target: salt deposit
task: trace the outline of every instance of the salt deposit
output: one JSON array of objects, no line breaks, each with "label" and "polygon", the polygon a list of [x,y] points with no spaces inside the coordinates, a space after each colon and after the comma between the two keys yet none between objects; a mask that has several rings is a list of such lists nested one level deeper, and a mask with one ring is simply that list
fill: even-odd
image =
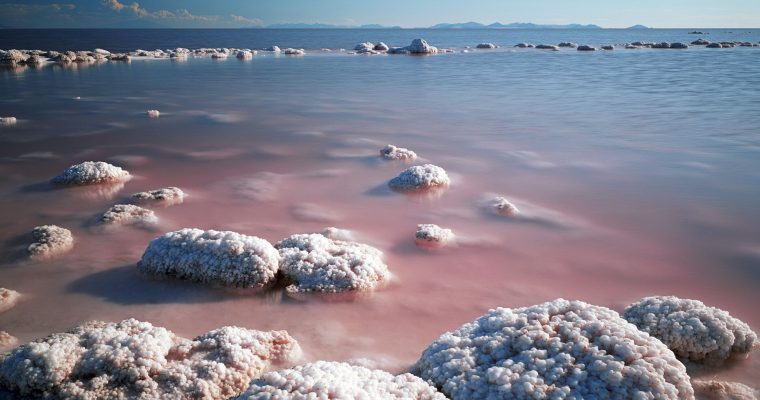
[{"label": "salt deposit", "polygon": [[374,46],[373,50],[378,51],[387,51],[389,50],[389,46],[383,42],[379,42]]},{"label": "salt deposit", "polygon": [[24,397],[99,399],[104,398],[156,399],[163,398],[186,399],[194,398],[223,399],[238,395],[246,389],[249,382],[270,367],[290,363],[301,356],[299,344],[285,331],[257,331],[234,327],[224,327],[207,333],[190,340],[179,337],[166,329],[132,319],[117,323],[89,322],[64,333],[57,333],[17,348],[0,360],[0,385]]},{"label": "salt deposit", "polygon": [[146,115],[150,118],[159,118],[160,116],[160,111],[158,110],[148,110],[146,113]]},{"label": "salt deposit", "polygon": [[745,353],[750,352],[758,337],[747,324],[733,317],[727,312],[714,307],[709,307],[696,300],[682,299],[672,296],[653,296],[644,298],[630,305],[625,309],[624,317],[642,330],[661,340],[678,356],[695,361],[718,362],[729,358],[732,353]]},{"label": "salt deposit", "polygon": [[103,162],[96,162],[89,161],[70,166],[50,181],[55,185],[85,185],[94,184],[123,182],[131,178],[129,172],[119,167]]},{"label": "salt deposit", "polygon": [[327,227],[318,233],[330,239],[334,240],[349,241],[355,241],[354,234],[350,230],[333,227]]},{"label": "salt deposit", "polygon": [[221,52],[211,53],[211,58],[216,59],[224,59],[228,58],[229,55],[227,53]]},{"label": "salt deposit", "polygon": [[286,290],[291,293],[304,293],[313,292],[336,293],[352,291],[368,291],[384,285],[390,278],[390,273],[382,258],[382,252],[374,247],[354,242],[331,239],[321,234],[295,234],[275,244],[281,256],[280,270],[289,284]]},{"label": "salt deposit", "polygon": [[561,47],[553,45],[549,45],[539,44],[540,45],[536,45],[536,49],[548,50],[559,51]]},{"label": "salt deposit", "polygon": [[15,347],[18,345],[18,339],[7,332],[0,329],[0,351],[1,351]]},{"label": "salt deposit", "polygon": [[754,389],[741,383],[735,382],[729,382],[710,380],[693,380],[692,383],[697,399],[702,400],[757,400],[760,395],[760,391]]},{"label": "salt deposit", "polygon": [[477,45],[476,48],[481,49],[494,49],[498,47],[498,46],[492,43],[481,43]]},{"label": "salt deposit", "polygon": [[0,313],[4,312],[14,307],[18,301],[20,294],[13,290],[1,287],[0,288]]},{"label": "salt deposit", "polygon": [[424,39],[418,38],[419,39],[414,39],[410,45],[405,47],[399,47],[389,48],[388,51],[389,54],[434,54],[439,52],[438,47],[430,46]]},{"label": "salt deposit", "polygon": [[54,225],[36,226],[32,232],[32,237],[33,243],[28,246],[27,250],[31,257],[41,259],[53,257],[68,252],[73,248],[74,242],[73,237],[70,230]]},{"label": "salt deposit", "polygon": [[170,232],[155,239],[149,244],[137,266],[140,271],[156,275],[168,275],[199,282],[217,284],[230,287],[253,288],[262,288],[273,283],[279,267],[280,257],[277,250],[266,240],[233,232],[195,229],[183,229],[178,231]]},{"label": "salt deposit", "polygon": [[384,159],[391,160],[412,161],[416,160],[417,154],[413,151],[406,148],[397,147],[393,145],[389,144],[380,150],[380,154]]},{"label": "salt deposit", "polygon": [[613,310],[580,302],[559,299],[554,301],[528,307],[512,309],[502,308],[492,309],[476,320],[444,334],[426,349],[412,369],[413,373],[430,382],[452,399],[553,398],[673,399],[694,399],[693,391],[685,368],[665,345],[624,320]]},{"label": "salt deposit", "polygon": [[579,51],[595,51],[596,49],[595,47],[587,45],[581,45],[577,47],[578,52]]},{"label": "salt deposit", "polygon": [[361,43],[356,45],[354,48],[355,51],[360,52],[374,52],[374,48],[375,46],[373,43],[369,42],[364,42],[366,43]]},{"label": "salt deposit", "polygon": [[9,116],[7,117],[0,117],[0,124],[3,125],[13,125],[17,123],[17,121],[16,117]]},{"label": "salt deposit", "polygon": [[180,188],[174,187],[168,187],[159,189],[135,193],[130,197],[132,201],[140,203],[156,203],[168,206],[173,205],[182,204],[185,196],[185,194]]},{"label": "salt deposit", "polygon": [[141,227],[146,227],[154,225],[158,223],[158,219],[153,211],[131,204],[118,204],[111,207],[104,213],[100,217],[98,221],[100,224],[107,225],[129,225]]},{"label": "salt deposit", "polygon": [[266,373],[252,382],[247,391],[236,400],[264,400],[287,399],[299,400],[318,399],[351,400],[355,399],[442,400],[447,399],[434,388],[419,378],[407,373],[396,376],[381,370],[374,370],[345,363],[320,361],[284,370]]},{"label": "salt deposit", "polygon": [[527,43],[519,43],[513,47],[522,48],[534,48],[535,46],[535,45]]},{"label": "salt deposit", "polygon": [[577,48],[578,46],[578,44],[570,42],[562,42],[558,44],[558,47]]},{"label": "salt deposit", "polygon": [[272,46],[263,50],[275,53],[280,53],[281,51],[281,49],[277,46]]},{"label": "salt deposit", "polygon": [[501,196],[496,196],[489,200],[488,203],[489,208],[499,215],[509,217],[514,217],[519,215],[520,211],[515,205],[505,198]]},{"label": "salt deposit", "polygon": [[284,50],[283,49],[283,53],[287,55],[292,55],[301,56],[305,54],[305,51],[302,49],[298,49],[288,48]]},{"label": "salt deposit", "polygon": [[438,248],[444,246],[454,239],[454,234],[452,230],[444,228],[434,224],[418,224],[415,236],[416,244],[422,247],[433,248]]},{"label": "salt deposit", "polygon": [[614,46],[610,45],[605,45],[601,46],[602,50],[605,50],[610,51],[614,50]]},{"label": "salt deposit", "polygon": [[396,177],[390,180],[388,184],[391,189],[398,190],[410,190],[446,187],[450,184],[450,180],[446,172],[443,168],[430,164],[426,164],[421,166],[416,166],[410,167],[403,171]]},{"label": "salt deposit", "polygon": [[256,52],[248,51],[239,51],[236,56],[237,58],[242,59],[252,59],[255,53]]}]

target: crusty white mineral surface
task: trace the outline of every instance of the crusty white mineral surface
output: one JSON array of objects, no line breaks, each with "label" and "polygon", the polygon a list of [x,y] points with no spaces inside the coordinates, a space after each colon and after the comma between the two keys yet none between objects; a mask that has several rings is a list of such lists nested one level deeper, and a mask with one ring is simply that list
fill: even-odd
[{"label": "crusty white mineral surface", "polygon": [[643,331],[661,340],[677,355],[694,361],[719,362],[730,357],[732,353],[746,353],[750,351],[757,339],[756,333],[745,323],[733,317],[726,311],[713,307],[709,307],[696,300],[682,299],[672,296],[652,296],[641,299],[625,308],[624,317]]},{"label": "crusty white mineral surface", "polygon": [[154,225],[158,223],[158,219],[153,211],[145,208],[130,204],[118,204],[111,207],[104,213],[100,217],[98,223],[105,225],[129,225],[141,227],[146,227]]},{"label": "crusty white mineral surface", "polygon": [[338,293],[352,291],[367,291],[380,287],[390,279],[390,273],[382,258],[382,252],[375,248],[367,245],[349,241],[333,240],[321,234],[295,234],[275,244],[282,258],[280,269],[289,285],[286,290],[293,293],[319,292],[328,293]]},{"label": "crusty white mineral surface", "polygon": [[402,47],[390,48],[388,51],[389,54],[434,54],[439,52],[438,48],[430,45],[423,39],[419,38],[413,40],[409,46]]},{"label": "crusty white mineral surface", "polygon": [[175,205],[180,204],[184,201],[185,193],[180,188],[174,187],[164,188],[136,193],[131,196],[132,201],[145,204],[154,203],[158,203],[164,205]]},{"label": "crusty white mineral surface", "polygon": [[374,370],[345,363],[320,361],[288,369],[266,373],[252,382],[247,391],[236,400],[309,400],[314,399],[349,400],[359,399],[372,400],[443,400],[447,398],[420,378],[408,373],[396,376],[381,370]]},{"label": "crusty white mineral surface", "polygon": [[179,337],[166,329],[132,319],[117,323],[89,322],[65,333],[58,333],[17,348],[0,360],[0,385],[24,397],[36,397],[60,399],[226,399],[240,394],[248,387],[248,383],[273,365],[287,364],[300,357],[300,345],[285,331],[257,331],[234,327],[223,327],[190,340]]},{"label": "crusty white mineral surface", "polygon": [[514,217],[519,215],[520,211],[515,205],[505,198],[501,196],[496,196],[489,201],[489,206],[496,214],[507,217]]},{"label": "crusty white mineral surface", "polygon": [[15,306],[20,296],[18,292],[10,289],[0,287],[0,313],[9,310]]},{"label": "crusty white mineral surface", "polygon": [[394,146],[395,145],[388,144],[380,150],[380,156],[387,160],[391,160],[412,161],[416,160],[417,154],[413,151],[406,148],[402,148]]},{"label": "crusty white mineral surface", "polygon": [[410,167],[403,171],[396,177],[390,180],[388,184],[391,189],[404,191],[407,190],[414,190],[447,187],[450,183],[450,179],[443,168],[430,164]]},{"label": "crusty white mineral surface", "polygon": [[298,49],[288,48],[284,50],[283,49],[283,53],[287,55],[294,55],[301,56],[305,54],[305,51],[302,49]]},{"label": "crusty white mineral surface", "polygon": [[150,118],[159,118],[160,116],[160,111],[158,110],[148,110],[147,112],[146,110],[146,115]]},{"label": "crusty white mineral surface", "polygon": [[217,284],[230,287],[251,288],[260,288],[273,283],[278,270],[280,258],[277,250],[265,239],[241,234],[235,232],[193,229],[183,229],[178,231],[170,232],[151,241],[138,264],[138,269],[144,273],[175,276],[179,278],[205,283]]},{"label": "crusty white mineral surface", "polygon": [[9,116],[7,117],[0,117],[0,124],[5,125],[13,125],[17,123],[17,121],[16,117]]},{"label": "crusty white mineral surface", "polygon": [[432,383],[452,400],[478,399],[526,399],[549,398],[602,399],[693,399],[694,395],[685,367],[663,343],[638,329],[623,319],[613,310],[580,302],[559,299],[554,301],[528,307],[512,309],[502,308],[493,309],[475,321],[443,335],[427,348],[412,369],[413,373]]},{"label": "crusty white mineral surface", "polygon": [[418,224],[415,236],[416,244],[422,247],[433,248],[443,247],[455,238],[455,236],[451,229],[446,229],[434,224]]},{"label": "crusty white mineral surface", "polygon": [[72,233],[67,229],[54,225],[46,225],[35,227],[32,231],[32,237],[33,243],[27,247],[27,251],[32,258],[48,258],[68,252],[73,248],[74,242]]},{"label": "crusty white mineral surface", "polygon": [[58,185],[85,185],[94,184],[123,182],[131,178],[129,172],[117,166],[104,162],[96,162],[88,161],[82,163],[70,166],[51,180],[51,183]]},{"label": "crusty white mineral surface", "polygon": [[18,342],[17,338],[9,334],[8,332],[0,330],[0,351],[12,348],[17,346]]},{"label": "crusty white mineral surface", "polygon": [[692,380],[692,385],[694,389],[697,400],[757,400],[760,395],[760,391],[754,389],[741,383],[710,380]]},{"label": "crusty white mineral surface", "polygon": [[333,227],[327,227],[320,231],[319,233],[328,238],[334,240],[349,241],[353,241],[355,240],[353,232],[349,230]]}]

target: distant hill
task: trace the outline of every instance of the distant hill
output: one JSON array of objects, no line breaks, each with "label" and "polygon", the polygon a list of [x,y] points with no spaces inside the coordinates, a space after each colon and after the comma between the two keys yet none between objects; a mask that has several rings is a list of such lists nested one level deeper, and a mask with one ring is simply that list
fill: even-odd
[{"label": "distant hill", "polygon": [[378,24],[369,24],[356,26],[350,25],[337,25],[317,23],[287,23],[283,24],[275,24],[266,26],[263,28],[272,29],[402,29],[398,26],[385,26]]},{"label": "distant hill", "polygon": [[642,25],[638,24],[627,28],[625,29],[650,29],[652,28]]},{"label": "distant hill", "polygon": [[520,23],[514,23],[504,24],[497,22],[487,25],[475,22],[468,22],[464,23],[443,23],[432,26],[430,29],[603,29],[600,26],[592,24],[585,25],[581,24],[566,24],[562,25],[548,24]]}]

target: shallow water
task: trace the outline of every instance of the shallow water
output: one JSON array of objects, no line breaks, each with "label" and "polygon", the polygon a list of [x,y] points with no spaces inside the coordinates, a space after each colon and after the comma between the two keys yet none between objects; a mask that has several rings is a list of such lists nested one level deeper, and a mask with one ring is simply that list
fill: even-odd
[{"label": "shallow water", "polygon": [[[757,206],[760,193],[760,48],[616,51],[608,53],[517,51],[509,49],[427,57],[318,54],[296,57],[262,55],[248,61],[192,58],[184,62],[145,60],[68,68],[55,66],[0,71],[0,114],[17,116],[19,124],[0,127],[0,238],[3,242],[0,284],[25,295],[15,308],[0,315],[0,326],[24,342],[94,319],[116,321],[133,316],[190,337],[226,324],[257,329],[287,329],[301,344],[311,360],[367,357],[394,372],[407,368],[437,335],[476,318],[492,307],[530,305],[560,297],[578,299],[619,310],[644,295],[671,294],[716,305],[760,330],[760,210]],[[352,230],[359,240],[382,249],[395,279],[388,288],[354,302],[296,301],[279,292],[245,295],[184,282],[155,280],[136,275],[134,265],[151,239],[164,232],[185,227],[232,230],[277,241],[293,233],[314,232],[330,225]],[[133,192],[177,185],[190,194],[183,205],[155,209],[162,224],[155,230],[124,228],[104,231],[88,225],[94,216]],[[378,150],[387,143],[407,147],[449,172],[453,185],[438,197],[411,197],[389,191],[385,184],[406,166],[378,159]],[[123,166],[137,176],[123,187],[52,190],[44,183],[68,165],[97,159]],[[32,226],[57,223],[74,231],[75,251],[54,260],[30,263],[17,257]],[[485,213],[477,205],[485,193],[498,193],[516,201],[540,217],[517,223]],[[460,240],[457,245],[432,252],[414,247],[416,224],[433,223],[454,230]],[[760,356],[756,350],[748,360],[694,373],[756,384],[760,371]],[[509,32],[488,32],[468,43],[470,33],[437,33],[443,46],[473,45]],[[350,36],[325,44],[309,48],[349,46],[367,36]],[[513,41],[558,42],[553,31],[536,40],[522,36]],[[654,40],[694,40],[681,32]],[[162,117],[148,120],[144,110],[159,109]],[[650,40],[639,34],[619,41]],[[302,32],[304,43],[314,38]]]}]

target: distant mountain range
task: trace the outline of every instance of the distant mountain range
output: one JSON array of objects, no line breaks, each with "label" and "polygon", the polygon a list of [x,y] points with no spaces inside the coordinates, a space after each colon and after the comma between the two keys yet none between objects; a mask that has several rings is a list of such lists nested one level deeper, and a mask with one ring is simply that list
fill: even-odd
[{"label": "distant mountain range", "polygon": [[[523,23],[514,23],[504,24],[497,22],[487,25],[476,22],[466,22],[464,23],[442,23],[427,27],[423,27],[418,29],[604,29],[600,26],[591,24],[545,24]],[[403,29],[398,26],[387,26],[376,24],[359,25],[355,26],[351,25],[337,25],[317,23],[286,23],[284,24],[276,24],[259,27],[269,29]],[[635,25],[626,29],[649,29],[648,27],[641,25]]]},{"label": "distant mountain range", "polygon": [[261,27],[267,29],[401,29],[401,26],[385,26],[377,24],[371,24],[354,26],[350,25],[336,25],[317,23],[285,23],[283,24],[274,24]]}]

